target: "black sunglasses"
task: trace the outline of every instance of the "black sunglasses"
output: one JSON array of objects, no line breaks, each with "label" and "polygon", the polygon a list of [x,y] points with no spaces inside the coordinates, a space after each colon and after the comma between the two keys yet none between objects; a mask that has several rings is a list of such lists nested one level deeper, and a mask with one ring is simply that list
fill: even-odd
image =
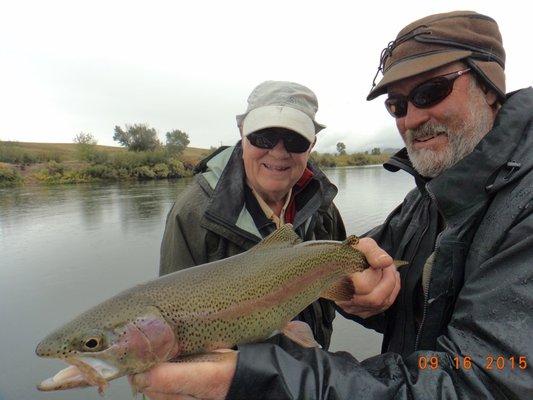
[{"label": "black sunglasses", "polygon": [[308,140],[301,135],[290,130],[279,128],[276,129],[268,128],[251,133],[246,136],[249,142],[254,146],[263,149],[271,149],[275,147],[281,138],[287,151],[293,153],[303,153],[307,151],[311,144]]},{"label": "black sunglasses", "polygon": [[432,78],[418,85],[406,96],[398,94],[391,94],[385,101],[385,105],[389,113],[395,118],[399,118],[404,117],[407,113],[408,101],[418,108],[429,108],[437,104],[443,100],[452,92],[454,83],[457,78],[469,72],[470,68]]}]

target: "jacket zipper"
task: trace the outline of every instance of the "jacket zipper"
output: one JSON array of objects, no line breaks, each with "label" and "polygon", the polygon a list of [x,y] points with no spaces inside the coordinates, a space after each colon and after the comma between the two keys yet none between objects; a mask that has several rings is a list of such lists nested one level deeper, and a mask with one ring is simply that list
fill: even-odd
[{"label": "jacket zipper", "polygon": [[[428,258],[425,265],[424,264],[423,273],[426,268],[426,265],[431,258],[433,258],[428,266],[428,271],[427,288],[423,287],[423,311],[422,318],[417,334],[415,342],[415,346],[414,350],[417,351],[420,343],[421,336],[429,305],[428,297],[429,293],[429,285],[436,254],[436,250],[440,244],[440,240],[444,231],[443,229],[437,236],[434,247],[433,251]],[[436,199],[433,193],[426,187],[426,189],[431,199],[436,203]]]},{"label": "jacket zipper", "polygon": [[430,260],[431,262],[428,267],[428,283],[427,288],[423,287],[423,311],[422,318],[417,334],[415,342],[415,351],[418,350],[421,334],[425,319],[426,319],[427,311],[429,305],[428,300],[429,286],[429,282],[431,278],[431,274],[433,266],[436,248],[436,245],[433,252],[429,257],[424,267],[424,271],[426,268],[426,266]]},{"label": "jacket zipper", "polygon": [[[423,237],[426,233],[429,228],[429,217],[428,220],[421,234],[418,238],[417,241],[412,257],[408,260],[409,262],[407,269],[405,272],[406,280],[409,273],[409,269],[410,269],[413,262],[413,260],[420,246],[421,241]],[[405,299],[406,295],[405,291],[402,291],[402,298],[401,300],[403,305],[407,304]],[[402,340],[402,347],[404,346],[405,342],[405,324],[404,322],[403,330],[404,332]]]}]

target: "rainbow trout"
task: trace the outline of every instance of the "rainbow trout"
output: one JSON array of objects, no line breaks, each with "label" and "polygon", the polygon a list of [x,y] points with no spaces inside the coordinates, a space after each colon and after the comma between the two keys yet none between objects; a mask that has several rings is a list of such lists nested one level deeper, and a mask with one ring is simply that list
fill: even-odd
[{"label": "rainbow trout", "polygon": [[284,329],[291,320],[308,305],[320,297],[336,300],[347,300],[353,295],[352,286],[345,276],[370,267],[362,253],[352,247],[359,241],[354,235],[343,242],[331,241],[316,241],[302,242],[290,225],[286,224],[248,251],[228,258],[176,272],[126,290],[89,310],[53,332],[37,345],[36,354],[41,357],[61,359],[71,365],[38,385],[38,389],[46,391],[88,386],[97,386],[101,394],[110,380],[126,375],[145,371],[159,363],[191,355],[205,354],[221,348],[230,348],[239,344],[263,340],[280,330],[302,345],[313,345],[299,333]]}]

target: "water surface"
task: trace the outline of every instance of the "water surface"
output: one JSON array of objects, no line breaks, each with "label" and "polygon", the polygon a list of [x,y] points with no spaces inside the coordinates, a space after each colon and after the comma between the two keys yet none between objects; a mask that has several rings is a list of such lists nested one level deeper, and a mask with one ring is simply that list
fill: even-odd
[{"label": "water surface", "polygon": [[[34,353],[35,346],[45,335],[79,313],[124,289],[157,276],[160,244],[166,216],[174,200],[191,180],[184,179],[172,181],[155,181],[138,183],[65,185],[46,187],[26,187],[0,190],[0,400],[39,399],[78,399],[88,400],[101,398],[93,388],[61,392],[43,393],[36,390],[34,385],[66,366],[62,362],[37,358]],[[414,185],[412,179],[403,172],[393,174],[379,167],[329,169],[325,172],[339,188],[336,203],[342,214],[349,233],[360,234],[380,223]],[[380,336],[338,316],[335,323],[332,351],[347,350],[361,360],[379,353]],[[123,378],[112,382],[105,396],[110,399],[131,399],[127,381]]]}]

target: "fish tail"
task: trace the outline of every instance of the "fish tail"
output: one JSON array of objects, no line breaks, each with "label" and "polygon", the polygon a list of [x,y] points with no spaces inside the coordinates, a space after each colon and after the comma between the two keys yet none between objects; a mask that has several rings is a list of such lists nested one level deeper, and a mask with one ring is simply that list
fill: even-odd
[{"label": "fish tail", "polygon": [[[350,235],[343,243],[344,246],[349,246],[359,255],[354,258],[352,263],[346,264],[344,274],[329,287],[321,293],[321,297],[327,299],[335,301],[346,301],[351,299],[355,294],[355,288],[352,281],[349,276],[351,274],[357,272],[361,272],[370,267],[370,266],[363,253],[355,248],[359,242],[359,238],[354,235]],[[408,264],[407,262],[398,260],[393,260],[393,263],[397,268]]]},{"label": "fish tail", "polygon": [[[347,239],[342,242],[344,246],[345,245],[350,246],[356,248],[354,247],[358,245],[360,238],[355,235],[351,235],[347,237]],[[408,265],[408,261],[399,260],[395,260],[397,259],[393,260],[393,264],[398,268]]]}]

